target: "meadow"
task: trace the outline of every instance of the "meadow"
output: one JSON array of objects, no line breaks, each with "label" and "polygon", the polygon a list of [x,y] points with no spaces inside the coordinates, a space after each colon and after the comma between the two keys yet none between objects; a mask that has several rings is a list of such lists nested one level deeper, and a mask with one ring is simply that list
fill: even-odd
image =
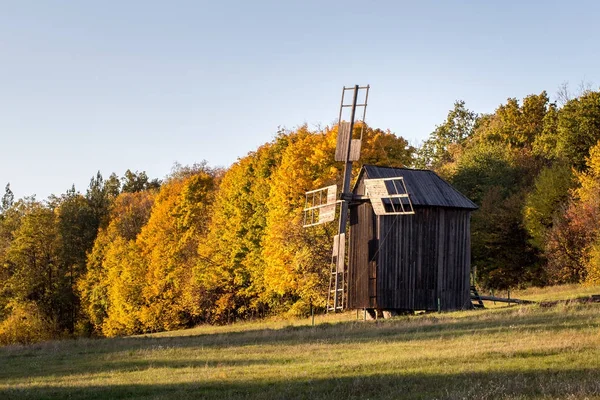
[{"label": "meadow", "polygon": [[[222,327],[204,326],[187,330],[121,338],[64,340],[25,346],[0,347],[0,399],[112,399],[127,398],[176,399],[195,398],[236,399],[518,399],[600,399],[600,303],[561,303],[550,307],[534,305],[489,308],[482,310],[402,316],[387,320],[365,321],[356,312],[316,317],[314,327],[311,319],[273,320],[240,323]],[[518,292],[519,297],[546,300],[575,298],[578,292],[600,293],[600,288],[562,287],[543,291]]]}]

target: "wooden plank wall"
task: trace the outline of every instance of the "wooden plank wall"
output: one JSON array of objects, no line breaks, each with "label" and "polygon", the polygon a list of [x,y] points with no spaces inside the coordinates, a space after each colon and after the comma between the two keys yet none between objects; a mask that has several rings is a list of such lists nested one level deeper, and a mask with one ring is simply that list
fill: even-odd
[{"label": "wooden plank wall", "polygon": [[376,217],[369,203],[364,203],[357,206],[352,207],[350,212],[349,253],[348,286],[348,308],[376,308],[376,260],[377,240],[375,228]]},{"label": "wooden plank wall", "polygon": [[[437,310],[439,298],[441,310],[454,310],[469,307],[470,237],[470,210],[443,208],[416,208],[413,216],[381,216],[377,227],[379,243],[377,262],[377,307],[383,309],[428,310]],[[359,241],[358,237],[354,237],[354,242]]]}]

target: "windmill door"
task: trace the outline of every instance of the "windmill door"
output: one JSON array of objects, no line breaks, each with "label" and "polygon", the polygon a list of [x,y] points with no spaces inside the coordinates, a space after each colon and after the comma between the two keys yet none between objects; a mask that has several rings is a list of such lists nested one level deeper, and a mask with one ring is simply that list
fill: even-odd
[{"label": "windmill door", "polygon": [[377,308],[376,293],[377,250],[376,217],[369,202],[366,202],[350,208],[349,256],[348,265],[348,307],[352,309],[369,308]]}]

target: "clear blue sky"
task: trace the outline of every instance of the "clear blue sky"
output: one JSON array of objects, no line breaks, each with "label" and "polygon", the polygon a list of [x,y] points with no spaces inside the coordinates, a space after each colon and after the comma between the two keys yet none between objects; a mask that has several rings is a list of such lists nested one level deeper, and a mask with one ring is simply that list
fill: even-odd
[{"label": "clear blue sky", "polygon": [[475,112],[491,112],[509,97],[520,97],[547,90],[551,97],[565,80],[575,87],[583,80],[597,87],[600,82],[599,2],[591,1],[310,1],[88,1],[0,0],[0,192],[8,181],[17,197],[34,194],[40,199],[65,192],[73,184],[84,193],[92,175],[100,170],[106,178],[112,171],[120,175],[127,169],[145,171],[152,177],[164,178],[176,161],[184,165],[206,160],[213,166],[226,166],[273,138],[279,125],[290,129],[306,122],[311,126],[331,124],[337,116],[341,89],[343,85],[370,84],[372,88],[366,122],[405,137],[416,145],[443,121],[456,99],[462,99]]}]

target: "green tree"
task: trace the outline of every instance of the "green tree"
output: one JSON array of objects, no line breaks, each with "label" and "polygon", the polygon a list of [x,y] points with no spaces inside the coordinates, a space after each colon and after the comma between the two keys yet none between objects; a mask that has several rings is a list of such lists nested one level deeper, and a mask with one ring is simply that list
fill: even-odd
[{"label": "green tree", "polygon": [[557,153],[571,162],[578,170],[582,170],[586,168],[586,157],[588,157],[590,148],[596,144],[600,138],[600,92],[594,92],[590,91],[577,98],[570,100],[560,110],[558,115],[557,132]]},{"label": "green tree", "polygon": [[481,207],[472,216],[472,266],[476,269],[480,284],[493,288],[507,288],[533,281],[542,282],[543,278],[535,250],[529,244],[529,238],[522,219],[525,194],[529,185],[531,167],[524,163],[521,151],[510,148],[502,144],[479,141],[464,151],[457,163],[456,171],[451,180],[456,188]]},{"label": "green tree", "polygon": [[532,145],[532,150],[534,155],[543,159],[544,160],[553,161],[558,159],[562,156],[557,152],[558,130],[559,111],[554,103],[550,103],[546,114],[543,119],[543,130],[535,138]]},{"label": "green tree", "polygon": [[531,238],[531,242],[538,250],[542,251],[545,249],[548,234],[554,223],[561,214],[565,212],[569,196],[569,190],[575,185],[575,180],[571,168],[563,163],[557,163],[542,170],[536,179],[532,191],[527,194],[525,202],[524,213],[524,224]]},{"label": "green tree", "polygon": [[69,331],[74,333],[76,320],[79,316],[79,297],[76,290],[76,282],[86,270],[86,255],[92,248],[97,235],[98,227],[97,215],[85,197],[73,190],[63,195],[58,206],[55,211],[57,228],[60,239],[59,261],[68,281],[68,286],[62,294],[65,305],[65,315],[61,316],[61,320],[65,321]]},{"label": "green tree", "polygon": [[523,99],[523,104],[519,105],[518,99],[509,98],[506,104],[500,105],[494,113],[481,120],[477,130],[477,136],[485,141],[499,143],[506,145],[514,149],[531,149],[537,137],[541,135],[544,130],[545,117],[549,107],[549,100],[545,91],[537,95],[529,95]]},{"label": "green tree", "polygon": [[143,191],[146,190],[155,190],[159,189],[161,184],[160,180],[156,179],[150,180],[145,171],[139,172],[138,171],[134,172],[128,169],[125,173],[122,179],[122,184],[121,188],[122,192],[126,192],[130,193]]},{"label": "green tree", "polygon": [[96,230],[102,226],[106,226],[108,222],[108,217],[112,199],[108,194],[106,185],[102,175],[99,170],[94,178],[92,177],[85,196],[89,206],[94,214],[94,223]]},{"label": "green tree", "polygon": [[429,168],[437,170],[444,165],[454,161],[453,153],[472,135],[476,126],[478,119],[477,114],[467,109],[464,101],[456,101],[453,109],[449,111],[446,121],[440,125],[430,134],[428,138],[417,151],[416,166],[422,168]]},{"label": "green tree", "polygon": [[23,214],[20,219],[18,226],[12,234],[12,241],[6,252],[5,265],[8,269],[8,279],[3,282],[3,297],[9,296],[11,300],[9,305],[13,310],[17,310],[19,304],[31,303],[38,310],[45,321],[50,321],[48,329],[68,330],[68,322],[63,319],[68,307],[64,300],[63,293],[68,289],[65,272],[59,261],[60,238],[57,228],[55,215],[52,210],[35,201],[20,202],[17,207],[21,208]]},{"label": "green tree", "polygon": [[10,183],[8,183],[5,188],[5,193],[2,198],[0,204],[0,214],[7,210],[13,205],[14,201],[14,195],[11,189],[10,188]]}]

